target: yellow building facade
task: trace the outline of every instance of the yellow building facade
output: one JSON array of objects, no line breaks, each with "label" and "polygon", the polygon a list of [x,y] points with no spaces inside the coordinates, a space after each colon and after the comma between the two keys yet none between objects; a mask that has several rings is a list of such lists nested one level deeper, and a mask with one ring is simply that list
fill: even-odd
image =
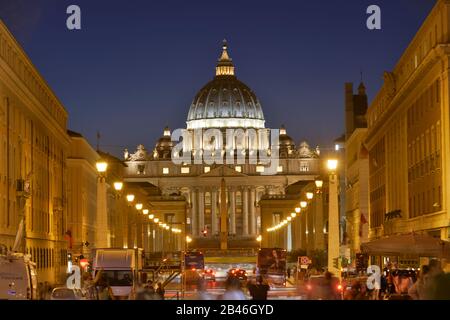
[{"label": "yellow building facade", "polygon": [[[25,249],[36,263],[40,281],[60,282],[67,266],[66,215],[66,191],[67,174],[65,161],[70,141],[66,132],[67,112],[58,100],[4,24],[0,20],[0,196],[0,243],[12,249],[22,215],[25,214],[26,232]],[[30,197],[26,200],[20,197],[19,181],[30,181]]]},{"label": "yellow building facade", "polygon": [[448,240],[450,215],[448,208],[450,197],[450,144],[449,101],[450,85],[449,80],[450,68],[450,1],[440,0],[435,6],[400,59],[392,72],[385,72],[383,86],[369,107],[367,115],[368,129],[365,143],[369,151],[369,213],[370,229],[369,238],[373,239],[400,233],[423,232]]}]

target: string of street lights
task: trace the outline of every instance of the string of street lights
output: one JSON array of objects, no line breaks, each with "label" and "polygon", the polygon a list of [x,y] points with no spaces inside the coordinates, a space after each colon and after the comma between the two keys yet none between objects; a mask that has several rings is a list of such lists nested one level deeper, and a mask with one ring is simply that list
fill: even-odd
[{"label": "string of street lights", "polygon": [[[295,218],[300,215],[301,212],[307,207],[308,203],[307,201],[303,200],[299,202],[299,207],[296,207],[292,213],[282,221],[276,225],[269,228],[267,228],[267,232],[273,232],[278,230],[292,223]],[[323,184],[323,180],[316,180],[315,183],[316,187],[318,191],[322,188]],[[314,192],[306,192],[306,197],[308,201],[312,200],[314,196]]]},{"label": "string of street lights", "polygon": [[[143,208],[143,204],[141,203],[137,203],[136,202],[135,207],[138,211],[142,211],[143,215],[148,216],[148,219],[163,229],[172,231],[172,232],[176,234],[180,234],[182,231],[181,229],[172,227],[172,229],[169,224],[164,223],[157,217],[153,214],[150,214],[149,210]],[[128,194],[127,196],[127,200],[130,204],[134,201],[135,197],[133,194]]]},{"label": "string of street lights", "polygon": [[[153,214],[149,214],[149,210],[145,208],[142,203],[136,203],[135,206],[136,210],[142,211],[143,215],[147,215],[149,219],[160,227],[166,230],[169,230],[176,234],[182,233],[182,229],[171,227],[165,223],[164,223],[158,218]],[[97,171],[101,174],[105,174],[108,167],[108,163],[100,159],[96,164]],[[113,183],[114,188],[117,192],[121,192],[124,185],[122,181],[117,181]],[[135,194],[126,194],[126,198],[129,204],[133,203],[135,199]]]}]

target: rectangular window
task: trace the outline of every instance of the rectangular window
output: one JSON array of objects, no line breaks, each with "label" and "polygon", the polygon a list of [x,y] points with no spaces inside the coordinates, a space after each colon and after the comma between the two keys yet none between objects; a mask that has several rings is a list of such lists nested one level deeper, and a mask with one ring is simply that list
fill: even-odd
[{"label": "rectangular window", "polygon": [[206,167],[204,167],[204,173],[206,173],[210,172],[210,167],[208,166]]},{"label": "rectangular window", "polygon": [[190,168],[188,167],[182,167],[181,169],[181,173],[184,174],[189,174],[190,172]]},{"label": "rectangular window", "polygon": [[283,172],[283,167],[282,166],[278,166],[277,168],[277,172]]},{"label": "rectangular window", "polygon": [[169,168],[165,167],[167,168],[163,168],[163,174],[169,174]]},{"label": "rectangular window", "polygon": [[301,162],[300,165],[300,171],[303,172],[308,172],[309,170],[309,166],[307,162]]},{"label": "rectangular window", "polygon": [[263,171],[264,173],[264,166],[257,166],[256,168],[256,172],[262,173]]},{"label": "rectangular window", "polygon": [[235,171],[240,172],[242,172],[242,170],[241,166],[236,166],[235,169]]}]

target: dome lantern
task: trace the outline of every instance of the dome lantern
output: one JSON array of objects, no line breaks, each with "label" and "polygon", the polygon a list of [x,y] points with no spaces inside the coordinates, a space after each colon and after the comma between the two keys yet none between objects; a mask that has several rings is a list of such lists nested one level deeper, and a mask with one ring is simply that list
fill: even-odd
[{"label": "dome lantern", "polygon": [[222,54],[220,58],[216,67],[216,76],[234,76],[234,66],[231,58],[229,57],[227,49],[228,47],[227,42],[224,38],[223,43],[223,49]]},{"label": "dome lantern", "polygon": [[172,136],[171,135],[170,129],[167,125],[164,129],[163,136],[168,137]]}]

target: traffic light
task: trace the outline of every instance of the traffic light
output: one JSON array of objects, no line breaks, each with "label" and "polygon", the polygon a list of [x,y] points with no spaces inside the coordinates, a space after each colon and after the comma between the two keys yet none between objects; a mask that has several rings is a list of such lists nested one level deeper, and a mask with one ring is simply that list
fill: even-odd
[{"label": "traffic light", "polygon": [[339,269],[339,258],[333,258],[333,266],[335,269]]}]

